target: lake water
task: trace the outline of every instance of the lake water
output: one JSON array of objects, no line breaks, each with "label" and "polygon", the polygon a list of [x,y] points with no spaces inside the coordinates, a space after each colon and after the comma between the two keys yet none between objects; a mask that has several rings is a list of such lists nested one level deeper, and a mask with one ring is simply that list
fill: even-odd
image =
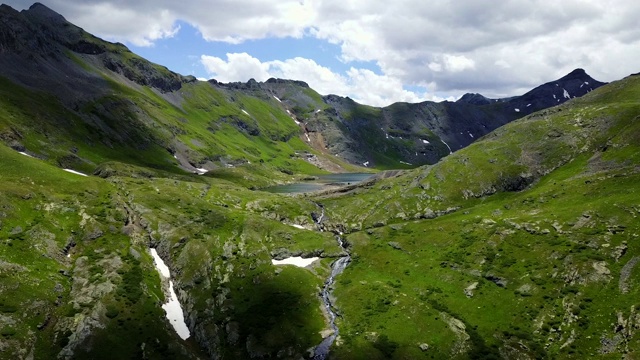
[{"label": "lake water", "polygon": [[306,182],[274,186],[262,189],[261,190],[274,193],[300,193],[321,190],[330,185],[335,185],[342,186],[357,183],[367,179],[374,175],[370,173],[340,173],[336,174],[317,175],[317,179]]}]

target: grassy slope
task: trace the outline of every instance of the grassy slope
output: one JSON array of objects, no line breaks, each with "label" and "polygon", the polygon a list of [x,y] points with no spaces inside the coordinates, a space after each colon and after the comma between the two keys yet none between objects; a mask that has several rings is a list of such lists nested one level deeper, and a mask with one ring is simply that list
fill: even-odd
[{"label": "grassy slope", "polygon": [[[639,233],[638,153],[640,80],[636,77],[623,80],[559,108],[512,123],[432,167],[418,170],[374,185],[375,190],[323,201],[334,220],[371,230],[353,232],[348,238],[355,259],[339,280],[336,290],[342,312],[342,344],[336,348],[336,358],[491,358],[515,356],[577,358],[600,356],[618,357],[621,352],[637,353],[639,338],[633,329],[639,289],[637,270],[626,281],[630,291],[620,292],[621,270],[639,251],[635,240]],[[454,206],[462,208],[455,213],[430,220],[401,220],[425,213],[425,209],[442,210]],[[452,315],[465,325],[467,335],[456,335],[445,319]],[[522,192],[504,192],[522,177],[536,182]],[[631,319],[624,332],[615,331],[619,313],[624,320]],[[475,283],[474,297],[468,298],[462,290]],[[387,221],[396,224],[372,229],[371,225]],[[618,344],[607,351],[600,342]],[[429,343],[429,350],[422,352],[418,344]],[[506,287],[497,286],[498,278],[506,281]],[[618,249],[627,248],[618,260]],[[375,204],[373,209],[362,204]]]},{"label": "grassy slope", "polygon": [[[142,356],[141,343],[147,344],[143,353],[154,358],[185,357],[200,353],[192,339],[186,343],[179,340],[164,320],[160,282],[146,249],[151,240],[170,265],[175,276],[176,289],[189,294],[189,299],[182,297],[183,303],[198,324],[197,331],[214,345],[208,350],[226,352],[235,357],[246,357],[244,345],[238,348],[223,345],[247,342],[250,336],[256,353],[272,354],[283,348],[289,348],[292,354],[301,354],[320,340],[319,333],[324,324],[316,294],[327,270],[325,262],[313,272],[287,268],[279,271],[270,264],[271,254],[286,248],[292,252],[338,254],[337,246],[331,235],[297,229],[284,223],[312,224],[309,213],[317,210],[313,203],[249,191],[230,182],[209,177],[176,175],[147,169],[147,178],[111,177],[107,180],[67,173],[40,160],[28,158],[2,145],[0,168],[3,205],[0,232],[2,258],[0,299],[3,322],[1,342],[7,346],[6,354],[23,358],[30,350],[38,357],[53,357],[76,336],[77,324],[94,320],[106,326],[75,345],[75,356],[116,356],[121,357]],[[230,323],[238,327],[235,340],[215,330]],[[63,249],[72,240],[75,244],[67,259]]]}]

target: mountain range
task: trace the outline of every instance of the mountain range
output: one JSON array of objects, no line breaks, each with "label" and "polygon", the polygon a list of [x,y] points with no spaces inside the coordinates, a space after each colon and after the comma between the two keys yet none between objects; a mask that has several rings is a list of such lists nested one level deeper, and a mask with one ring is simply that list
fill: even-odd
[{"label": "mountain range", "polygon": [[[382,108],[360,104],[347,97],[319,94],[302,81],[279,79],[228,84],[181,75],[141,58],[121,44],[102,41],[38,2],[22,12],[0,4],[0,359],[99,359],[106,358],[193,359],[323,358],[340,359],[445,359],[634,358],[640,355],[640,315],[637,311],[640,281],[636,265],[640,259],[640,191],[640,77],[635,75],[607,84],[594,80],[582,68],[511,98],[495,99],[468,93],[455,102],[396,103]],[[363,182],[312,193],[283,196],[259,190],[271,185],[308,180],[329,172],[370,172],[373,176]],[[277,263],[300,256],[312,262],[303,268]],[[183,322],[188,335],[174,329],[174,322]]]}]

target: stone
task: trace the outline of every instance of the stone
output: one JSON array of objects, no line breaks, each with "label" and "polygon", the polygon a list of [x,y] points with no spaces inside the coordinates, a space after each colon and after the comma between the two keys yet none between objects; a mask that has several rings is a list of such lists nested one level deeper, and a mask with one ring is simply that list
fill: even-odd
[{"label": "stone", "polygon": [[487,280],[491,281],[497,285],[501,287],[505,288],[508,282],[506,279],[496,276],[495,275],[491,273],[488,273],[484,276]]},{"label": "stone", "polygon": [[479,283],[478,282],[474,282],[464,289],[464,294],[469,298],[473,297],[473,292],[477,287]]},{"label": "stone", "polygon": [[596,271],[599,275],[608,275],[610,274],[610,270],[606,267],[607,265],[608,264],[604,261],[600,261],[598,262],[594,262],[592,265],[592,266]]}]

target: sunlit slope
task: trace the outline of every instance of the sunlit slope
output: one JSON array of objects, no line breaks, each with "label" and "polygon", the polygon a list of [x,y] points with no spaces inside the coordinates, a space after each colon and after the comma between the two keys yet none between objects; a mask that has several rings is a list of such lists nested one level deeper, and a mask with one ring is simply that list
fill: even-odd
[{"label": "sunlit slope", "polygon": [[509,124],[431,167],[418,169],[336,198],[321,198],[335,226],[354,232],[346,238],[351,245],[353,262],[340,278],[335,292],[341,312],[342,345],[336,347],[336,359],[395,358],[617,358],[624,354],[633,357],[640,351],[637,314],[640,279],[636,265],[640,256],[637,239],[640,233],[639,114],[640,78],[632,76],[604,87],[587,96]]},{"label": "sunlit slope", "polygon": [[604,171],[634,172],[638,163],[639,131],[638,115],[640,111],[640,77],[632,76],[596,90],[582,98],[574,99],[566,104],[539,112],[504,126],[482,138],[467,148],[448,156],[437,164],[412,170],[394,178],[376,182],[353,192],[347,196],[334,199],[326,202],[337,217],[354,229],[370,227],[377,223],[381,223],[433,217],[434,213],[450,211],[459,207],[465,207],[488,199],[490,195],[497,193],[519,191],[535,185],[544,176],[586,157],[589,167],[575,169],[573,175],[583,176]]}]

